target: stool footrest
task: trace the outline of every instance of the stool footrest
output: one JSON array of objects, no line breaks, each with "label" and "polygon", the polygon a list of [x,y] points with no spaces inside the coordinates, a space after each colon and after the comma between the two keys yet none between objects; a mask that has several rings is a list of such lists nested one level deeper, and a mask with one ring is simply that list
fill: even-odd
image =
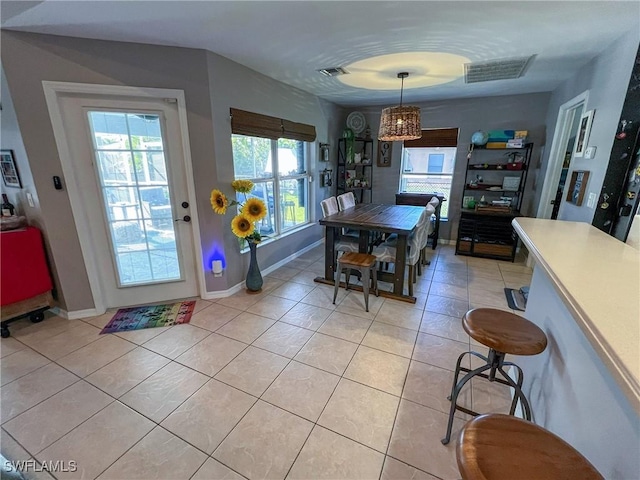
[{"label": "stool footrest", "polygon": [[[514,390],[514,395],[512,400],[509,414],[514,415],[518,401],[521,402],[525,418],[530,421],[531,419],[531,411],[527,400],[521,389],[523,381],[523,373],[520,367],[511,362],[504,362],[505,353],[490,349],[487,357],[473,351],[463,352],[458,358],[454,375],[450,399],[451,404],[446,435],[441,442],[445,445],[449,443],[452,431],[454,417],[455,411],[461,411],[473,416],[477,416],[481,414],[461,406],[457,404],[457,398],[465,384],[474,377],[479,376],[488,380],[509,386]],[[473,355],[485,361],[485,365],[472,369],[460,366],[465,355]],[[518,378],[516,383],[504,370],[503,366],[512,366],[517,370]],[[459,376],[461,372],[466,373],[462,379],[458,381]],[[497,378],[495,373],[499,373],[503,378]],[[490,374],[484,373],[489,370]]]}]

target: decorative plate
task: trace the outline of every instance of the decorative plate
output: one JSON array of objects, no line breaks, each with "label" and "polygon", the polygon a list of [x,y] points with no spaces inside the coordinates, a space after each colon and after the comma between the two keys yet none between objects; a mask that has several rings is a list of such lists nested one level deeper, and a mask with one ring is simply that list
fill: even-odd
[{"label": "decorative plate", "polygon": [[355,111],[349,114],[347,118],[346,123],[347,127],[352,129],[357,136],[364,131],[366,127],[366,120],[364,116],[361,112]]}]

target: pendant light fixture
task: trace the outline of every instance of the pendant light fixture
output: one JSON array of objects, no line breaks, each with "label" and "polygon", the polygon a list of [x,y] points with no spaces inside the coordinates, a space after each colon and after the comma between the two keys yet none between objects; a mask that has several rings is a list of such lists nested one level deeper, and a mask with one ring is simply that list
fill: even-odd
[{"label": "pendant light fixture", "polygon": [[402,106],[404,78],[409,76],[409,72],[401,72],[396,75],[402,80],[401,89],[400,106],[384,108],[382,111],[378,139],[382,141],[393,141],[412,140],[421,138],[420,108],[415,106]]}]

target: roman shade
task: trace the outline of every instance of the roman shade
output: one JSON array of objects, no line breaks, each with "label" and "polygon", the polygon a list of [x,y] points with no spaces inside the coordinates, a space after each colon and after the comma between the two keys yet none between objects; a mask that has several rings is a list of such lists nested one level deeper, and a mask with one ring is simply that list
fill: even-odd
[{"label": "roman shade", "polygon": [[457,147],[458,128],[444,128],[442,129],[428,129],[422,130],[422,137],[414,140],[404,140],[404,147]]},{"label": "roman shade", "polygon": [[236,134],[259,137],[272,139],[285,138],[302,141],[311,142],[315,141],[316,137],[316,131],[314,126],[269,116],[232,108],[230,109],[232,134]]}]

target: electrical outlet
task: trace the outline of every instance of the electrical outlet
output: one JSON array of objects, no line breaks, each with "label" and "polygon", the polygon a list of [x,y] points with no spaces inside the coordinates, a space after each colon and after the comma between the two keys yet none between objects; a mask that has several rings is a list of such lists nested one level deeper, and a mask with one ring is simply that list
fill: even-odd
[{"label": "electrical outlet", "polygon": [[592,208],[594,208],[596,203],[597,195],[596,193],[590,192],[588,196],[587,205],[587,207]]},{"label": "electrical outlet", "polygon": [[28,203],[30,207],[35,207],[35,205],[32,194],[28,192],[27,191],[26,195]]}]

